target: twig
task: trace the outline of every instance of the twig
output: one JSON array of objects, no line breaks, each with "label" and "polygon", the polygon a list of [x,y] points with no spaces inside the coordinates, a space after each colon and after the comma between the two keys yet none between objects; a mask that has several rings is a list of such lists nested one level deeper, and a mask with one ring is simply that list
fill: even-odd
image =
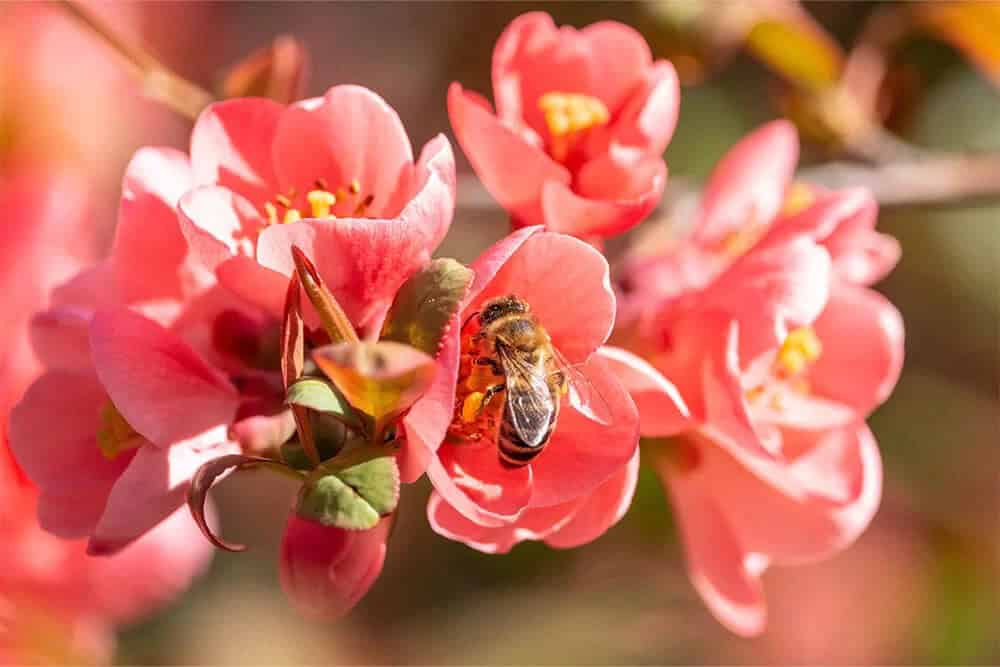
[{"label": "twig", "polygon": [[862,165],[844,162],[836,162],[801,170],[798,175],[802,180],[832,188],[860,186],[870,189],[879,203],[885,206],[898,206],[924,204],[958,204],[981,198],[1000,198],[1000,154],[996,153],[963,155],[937,155],[919,159],[874,165]]},{"label": "twig", "polygon": [[60,4],[70,16],[77,20],[119,54],[142,84],[144,95],[163,104],[194,121],[202,109],[215,99],[212,94],[169,69],[148,52],[137,46],[128,42],[103,20],[90,11],[73,0],[62,0]]}]

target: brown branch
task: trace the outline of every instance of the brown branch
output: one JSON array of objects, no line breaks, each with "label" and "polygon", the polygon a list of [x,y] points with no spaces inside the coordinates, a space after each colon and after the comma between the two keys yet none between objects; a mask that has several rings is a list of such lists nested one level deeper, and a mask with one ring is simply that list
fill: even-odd
[{"label": "brown branch", "polygon": [[177,74],[158,61],[155,57],[143,49],[127,41],[102,19],[74,0],[62,0],[60,6],[101,40],[119,54],[142,84],[144,95],[161,103],[190,119],[194,120],[205,106],[214,101],[214,95]]},{"label": "brown branch", "polygon": [[797,176],[803,180],[832,188],[859,186],[870,189],[879,203],[885,206],[896,206],[926,204],[960,204],[982,198],[1000,198],[1000,153],[984,153],[982,154],[934,155],[912,160],[872,165],[838,162],[802,169]]}]

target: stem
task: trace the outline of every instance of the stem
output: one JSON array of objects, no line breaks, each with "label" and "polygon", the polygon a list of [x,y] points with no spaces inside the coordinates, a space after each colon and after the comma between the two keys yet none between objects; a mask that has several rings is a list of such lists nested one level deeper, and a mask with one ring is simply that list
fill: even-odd
[{"label": "stem", "polygon": [[214,100],[214,96],[199,86],[175,73],[142,48],[128,42],[102,19],[73,0],[61,0],[61,6],[71,16],[92,32],[102,41],[119,54],[142,84],[143,91],[146,96],[163,104],[180,114],[192,120],[196,119],[199,113]]}]

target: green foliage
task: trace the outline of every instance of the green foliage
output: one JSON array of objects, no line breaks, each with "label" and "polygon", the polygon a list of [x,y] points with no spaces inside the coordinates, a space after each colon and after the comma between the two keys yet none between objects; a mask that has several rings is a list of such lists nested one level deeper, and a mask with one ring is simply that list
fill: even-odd
[{"label": "green foliage", "polygon": [[425,268],[412,276],[398,292],[383,326],[381,340],[405,343],[431,356],[435,356],[452,319],[457,312],[474,278],[474,272],[454,259],[441,258],[433,261]]},{"label": "green foliage", "polygon": [[317,468],[303,486],[298,499],[297,512],[300,516],[316,521],[327,526],[335,526],[351,530],[366,530],[374,527],[382,517],[394,511],[398,502],[400,481],[395,459],[390,456],[380,456],[339,470],[336,458]]}]

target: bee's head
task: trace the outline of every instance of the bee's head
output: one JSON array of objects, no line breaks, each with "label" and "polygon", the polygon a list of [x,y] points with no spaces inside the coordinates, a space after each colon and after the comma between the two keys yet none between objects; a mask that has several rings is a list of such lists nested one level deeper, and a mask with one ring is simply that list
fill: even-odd
[{"label": "bee's head", "polygon": [[483,304],[479,317],[479,322],[481,326],[485,326],[505,316],[515,314],[525,313],[529,311],[529,305],[518,297],[514,295],[508,295],[489,300]]}]

